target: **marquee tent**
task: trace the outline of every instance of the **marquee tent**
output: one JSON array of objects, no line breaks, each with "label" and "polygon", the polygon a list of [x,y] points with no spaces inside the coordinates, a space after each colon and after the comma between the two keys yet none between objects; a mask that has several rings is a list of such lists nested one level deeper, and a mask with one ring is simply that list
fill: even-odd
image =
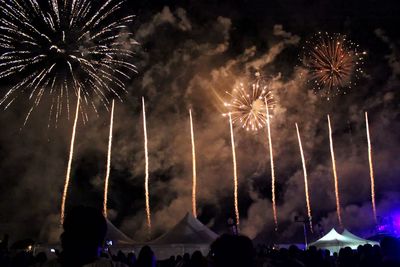
[{"label": "marquee tent", "polygon": [[185,253],[192,253],[197,250],[199,250],[205,255],[207,254],[211,243],[219,236],[212,231],[189,213],[187,213],[184,218],[180,221],[169,231],[157,239],[149,243],[148,243],[156,254],[157,259],[161,260],[168,258],[172,255],[181,255]]},{"label": "marquee tent", "polygon": [[316,241],[308,245],[310,246],[314,246],[320,249],[328,249],[331,253],[335,252],[339,252],[340,248],[349,247],[352,249],[356,249],[360,245],[370,244],[372,245],[379,244],[376,242],[360,238],[351,233],[347,230],[344,230],[342,234],[337,233],[333,228],[328,234]]},{"label": "marquee tent", "polygon": [[133,245],[135,242],[121,231],[117,228],[107,219],[107,229],[106,240],[108,241],[112,241],[112,244],[118,246],[129,245]]}]

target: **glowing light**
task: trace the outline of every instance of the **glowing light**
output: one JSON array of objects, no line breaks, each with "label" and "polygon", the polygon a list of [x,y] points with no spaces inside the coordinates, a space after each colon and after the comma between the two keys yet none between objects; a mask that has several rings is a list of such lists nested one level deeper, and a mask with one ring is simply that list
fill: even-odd
[{"label": "glowing light", "polygon": [[275,179],[274,160],[273,155],[272,142],[270,126],[270,117],[267,98],[265,100],[266,120],[268,137],[269,147],[270,160],[271,170],[271,181],[272,199],[273,215],[275,227],[275,231],[279,230],[278,229],[278,225],[277,210],[276,204]]},{"label": "glowing light", "polygon": [[372,149],[371,144],[369,127],[368,116],[367,112],[365,112],[366,129],[368,146],[368,150],[369,168],[370,172],[371,192],[371,198],[373,213],[375,223],[377,223],[377,215],[375,197],[375,183],[373,167],[372,154]]},{"label": "glowing light", "polygon": [[334,180],[335,192],[336,205],[338,220],[341,227],[343,228],[342,218],[341,215],[340,198],[339,193],[338,178],[336,168],[335,156],[334,151],[333,145],[332,130],[331,126],[330,117],[331,116],[327,115],[329,132],[330,148],[332,164],[332,168]]},{"label": "glowing light", "polygon": [[103,213],[106,218],[107,218],[107,213],[108,207],[107,209],[108,198],[108,194],[109,180],[111,165],[111,159],[112,139],[113,124],[114,114],[114,101],[113,99],[112,103],[110,120],[109,139],[108,145],[107,162],[106,174],[105,179],[104,192],[103,209]]},{"label": "glowing light", "polygon": [[[35,107],[39,105],[43,97],[47,95],[51,98],[50,116],[54,115],[56,123],[63,109],[66,108],[69,117],[70,96],[81,90],[82,103],[81,112],[85,112],[83,104],[90,105],[96,110],[92,95],[98,98],[106,107],[109,103],[107,96],[111,94],[118,97],[125,89],[123,80],[128,80],[130,72],[136,72],[136,68],[131,62],[133,53],[126,45],[137,44],[132,38],[128,26],[135,16],[121,16],[125,0],[104,0],[100,1],[78,0],[50,0],[46,1],[26,0],[0,1],[0,46],[1,50],[0,61],[0,78],[6,78],[10,81],[16,81],[0,100],[0,105],[6,108],[16,99],[21,92],[29,92],[29,98],[33,103],[26,117],[25,123]],[[81,118],[86,120],[86,115]]]},{"label": "glowing light", "polygon": [[79,115],[80,98],[81,98],[80,94],[80,90],[78,90],[78,94],[76,106],[75,116],[72,133],[70,147],[69,158],[67,166],[67,170],[65,180],[62,198],[61,211],[60,219],[60,223],[63,224],[65,215],[65,207],[69,184],[71,173],[71,168],[74,151],[75,138],[76,132],[77,123]]},{"label": "glowing light", "polygon": [[143,118],[143,122],[144,140],[145,160],[145,193],[146,209],[146,213],[148,230],[149,238],[151,234],[151,214],[149,196],[149,166],[148,149],[147,128],[146,122],[145,101],[143,96],[142,98]]},{"label": "glowing light", "polygon": [[366,52],[359,52],[359,46],[347,39],[345,35],[337,34],[330,34],[326,32],[320,32],[307,41],[304,50],[304,54],[302,60],[304,66],[308,69],[310,78],[309,81],[312,85],[315,91],[320,93],[329,99],[330,97],[338,94],[346,88],[351,88],[359,77],[363,73],[362,66]]},{"label": "glowing light", "polygon": [[239,225],[240,219],[239,215],[238,200],[238,185],[237,166],[236,160],[235,143],[234,139],[233,126],[232,117],[231,113],[228,113],[230,126],[231,141],[232,151],[233,168],[234,182],[234,203],[235,209],[236,223],[238,227]]},{"label": "glowing light", "polygon": [[192,170],[193,174],[192,193],[192,209],[193,215],[196,219],[197,218],[197,214],[196,195],[197,184],[196,165],[196,160],[195,145],[194,132],[193,125],[193,121],[191,109],[189,109],[190,121],[191,136],[192,156]]},{"label": "glowing light", "polygon": [[[273,95],[269,89],[267,82],[258,75],[255,82],[241,83],[233,89],[233,93],[225,92],[232,98],[230,103],[223,103],[229,109],[229,113],[231,113],[233,124],[238,124],[248,131],[257,131],[265,126],[266,121],[265,114],[265,106],[264,99],[267,99],[270,109],[273,109],[274,103]],[[224,117],[229,114],[223,113]]]},{"label": "glowing light", "polygon": [[302,162],[304,179],[305,189],[305,193],[307,209],[307,213],[309,222],[310,231],[313,232],[312,221],[312,216],[311,209],[309,192],[308,185],[308,179],[306,165],[304,154],[303,150],[302,145],[298,124],[297,123],[295,124],[296,128],[299,146],[301,157]]}]

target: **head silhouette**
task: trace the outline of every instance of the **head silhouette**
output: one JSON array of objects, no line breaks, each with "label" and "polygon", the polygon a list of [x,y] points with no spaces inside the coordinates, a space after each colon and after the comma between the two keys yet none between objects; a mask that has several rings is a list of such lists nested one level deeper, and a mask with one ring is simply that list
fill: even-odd
[{"label": "head silhouette", "polygon": [[79,266],[95,261],[99,254],[100,249],[103,244],[107,230],[107,224],[105,218],[99,210],[90,207],[78,206],[71,209],[66,215],[63,225],[64,232],[61,235],[61,243],[63,251],[61,257],[61,262],[66,266],[73,264]]},{"label": "head silhouette", "polygon": [[253,246],[252,242],[248,237],[244,236],[240,236],[224,234],[218,238],[212,243],[211,248],[211,257],[215,267],[250,267],[254,266],[255,262],[255,250]]},{"label": "head silhouette", "polygon": [[137,266],[140,267],[155,267],[156,265],[156,260],[154,254],[154,253],[150,247],[146,245],[147,246],[142,247],[142,248],[140,251],[137,261]]}]

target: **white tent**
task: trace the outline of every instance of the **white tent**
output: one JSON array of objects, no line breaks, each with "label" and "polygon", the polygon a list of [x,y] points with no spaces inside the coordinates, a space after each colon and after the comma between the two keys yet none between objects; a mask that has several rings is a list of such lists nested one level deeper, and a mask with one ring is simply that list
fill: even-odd
[{"label": "white tent", "polygon": [[117,228],[107,219],[107,229],[106,240],[108,241],[112,241],[112,244],[117,246],[132,245],[135,243],[134,241]]},{"label": "white tent", "polygon": [[376,245],[375,244],[379,245],[379,243],[377,242],[365,239],[364,239],[353,234],[346,229],[342,232],[341,236],[342,235],[343,236],[357,240],[363,241],[366,244]]},{"label": "white tent", "polygon": [[219,236],[212,231],[189,213],[187,213],[184,218],[180,221],[169,231],[157,239],[149,243],[148,243],[156,254],[157,259],[161,260],[168,258],[172,255],[181,255],[185,253],[192,253],[197,250],[200,250],[204,255],[208,253],[210,244]]},{"label": "white tent", "polygon": [[372,246],[379,243],[361,238],[354,235],[348,231],[344,230],[343,234],[340,234],[335,231],[333,228],[328,234],[316,241],[308,245],[310,246],[314,246],[320,249],[328,249],[331,253],[335,252],[339,252],[340,248],[349,247],[352,249],[356,249],[360,245],[371,244]]}]

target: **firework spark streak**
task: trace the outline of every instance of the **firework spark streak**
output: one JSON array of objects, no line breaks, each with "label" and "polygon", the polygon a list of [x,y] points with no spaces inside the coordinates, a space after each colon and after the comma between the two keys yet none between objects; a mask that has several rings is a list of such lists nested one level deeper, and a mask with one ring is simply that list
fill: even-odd
[{"label": "firework spark streak", "polygon": [[309,192],[308,185],[308,179],[306,166],[304,154],[303,150],[302,145],[298,124],[297,123],[295,124],[296,128],[299,146],[301,157],[302,162],[304,179],[305,187],[305,193],[307,209],[307,213],[309,222],[310,231],[313,232],[312,221],[312,216],[311,209]]},{"label": "firework spark streak", "polygon": [[240,218],[239,214],[238,201],[238,184],[237,165],[236,159],[235,144],[234,138],[233,127],[232,117],[231,113],[228,113],[230,126],[231,143],[232,149],[233,172],[234,178],[234,204],[235,210],[236,222],[237,226],[239,226]]},{"label": "firework spark streak", "polygon": [[[82,104],[90,105],[97,111],[93,97],[97,97],[106,107],[109,103],[108,96],[113,95],[119,97],[121,92],[125,91],[124,80],[129,79],[129,73],[136,72],[136,67],[130,62],[134,53],[126,48],[131,44],[138,44],[131,39],[132,34],[128,32],[128,26],[135,16],[122,16],[125,0],[104,0],[100,1],[80,0],[50,0],[46,1],[28,0],[0,1],[0,79],[7,79],[11,82],[16,81],[0,100],[0,105],[6,109],[18,96],[20,92],[27,91],[32,104],[25,121],[25,123],[33,110],[45,96],[49,96],[51,101],[49,121],[54,115],[56,123],[64,108],[69,116],[70,104],[70,96],[81,92]],[[84,114],[83,119],[88,119],[82,105],[81,109]]]},{"label": "firework spark streak", "polygon": [[341,215],[340,198],[339,193],[338,178],[336,168],[335,156],[334,151],[333,144],[332,131],[330,117],[331,116],[327,115],[329,132],[330,148],[332,164],[333,178],[334,176],[335,193],[336,205],[338,220],[341,227],[343,228],[342,218]]},{"label": "firework spark streak", "polygon": [[270,117],[267,98],[266,100],[265,98],[265,102],[266,118],[267,130],[269,146],[270,161],[271,169],[271,183],[272,199],[273,215],[275,227],[275,231],[279,230],[278,229],[278,224],[277,211],[276,202],[275,181],[275,176],[274,163],[273,156],[272,143],[270,127]]},{"label": "firework spark streak", "polygon": [[[265,126],[266,121],[265,114],[265,106],[264,99],[267,98],[270,108],[273,109],[273,96],[269,89],[266,81],[259,77],[255,82],[247,83],[241,83],[233,89],[233,93],[226,92],[232,99],[230,103],[223,103],[230,111],[233,123],[241,125],[241,127],[249,131],[257,131]],[[228,115],[226,112],[224,116]]]},{"label": "firework spark streak", "polygon": [[304,48],[304,54],[302,60],[304,65],[308,70],[310,75],[310,79],[315,91],[320,92],[329,99],[329,97],[337,94],[346,87],[351,88],[355,83],[352,81],[357,79],[363,72],[362,65],[366,52],[359,52],[359,46],[347,39],[346,36],[338,34],[329,34],[325,32],[320,32],[308,41],[307,44]]},{"label": "firework spark streak", "polygon": [[75,116],[72,133],[70,147],[69,158],[67,166],[67,170],[66,174],[64,187],[63,191],[61,208],[60,223],[63,224],[65,215],[65,207],[69,184],[71,172],[71,168],[74,151],[75,138],[76,132],[77,123],[79,115],[79,109],[81,97],[80,94],[80,90],[78,90],[78,95],[77,99]]},{"label": "firework spark streak", "polygon": [[149,167],[148,148],[147,129],[146,120],[145,101],[143,96],[142,98],[143,126],[144,136],[144,140],[145,160],[145,192],[146,212],[148,230],[149,238],[151,234],[151,214],[149,196]]},{"label": "firework spark streak", "polygon": [[109,180],[111,165],[111,159],[112,139],[113,124],[114,114],[114,101],[113,99],[112,103],[110,120],[109,139],[108,145],[107,162],[107,166],[105,179],[104,192],[103,209],[103,213],[106,218],[107,218],[107,213],[108,207],[107,209],[108,198],[108,194]]},{"label": "firework spark streak", "polygon": [[372,154],[372,150],[370,136],[369,126],[368,115],[366,111],[365,113],[366,129],[368,145],[368,150],[369,168],[370,172],[371,190],[371,198],[373,213],[375,223],[377,223],[377,215],[375,197],[375,183],[373,167]]},{"label": "firework spark streak", "polygon": [[192,194],[192,209],[193,215],[196,219],[197,217],[196,195],[197,183],[196,166],[196,162],[195,143],[194,136],[193,121],[191,109],[189,109],[190,121],[191,138],[192,154],[192,167],[193,175]]}]

